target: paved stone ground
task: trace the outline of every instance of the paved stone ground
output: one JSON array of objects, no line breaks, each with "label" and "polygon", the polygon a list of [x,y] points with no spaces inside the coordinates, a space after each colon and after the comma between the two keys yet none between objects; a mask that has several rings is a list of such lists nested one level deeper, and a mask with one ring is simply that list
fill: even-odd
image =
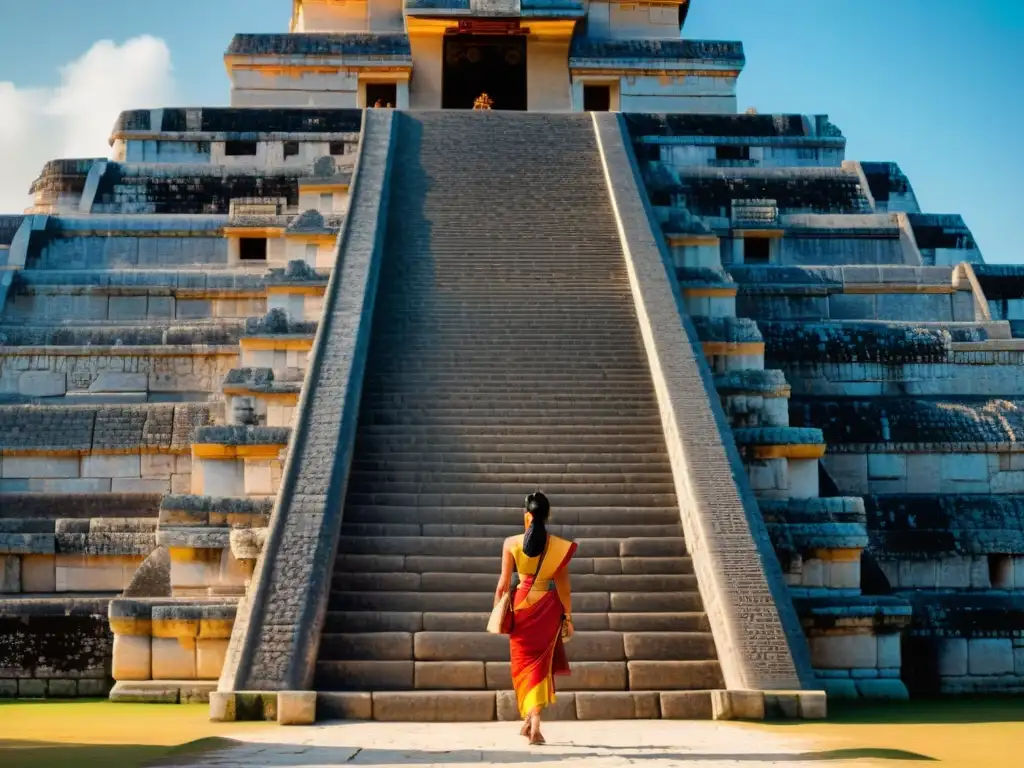
[{"label": "paved stone ground", "polygon": [[352,764],[379,766],[414,764],[440,766],[485,764],[510,768],[523,765],[533,768],[585,761],[586,768],[615,768],[630,765],[658,768],[665,766],[788,766],[825,760],[831,767],[871,765],[871,760],[846,760],[829,745],[806,738],[751,729],[741,725],[695,721],[650,721],[608,722],[554,722],[544,726],[548,745],[530,748],[518,734],[515,723],[432,724],[420,723],[340,723],[301,728],[283,728],[239,735],[240,745],[171,763],[176,766],[251,768],[259,766],[288,766],[311,768]]}]

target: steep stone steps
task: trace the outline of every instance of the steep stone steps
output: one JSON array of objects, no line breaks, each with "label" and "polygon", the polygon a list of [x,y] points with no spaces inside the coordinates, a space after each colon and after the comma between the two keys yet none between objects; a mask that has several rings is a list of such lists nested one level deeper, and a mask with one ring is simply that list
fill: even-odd
[{"label": "steep stone steps", "polygon": [[[403,572],[416,573],[433,572],[494,574],[493,557],[461,557],[455,560],[442,557],[425,556],[340,554],[336,560],[335,573],[399,573]],[[629,557],[574,558],[570,564],[570,574],[627,574],[640,575],[693,574],[691,558],[683,556],[670,557],[639,556]]]},{"label": "steep stone steps", "polygon": [[[336,588],[357,591],[404,591],[419,590],[427,592],[448,591],[473,591],[493,594],[496,580],[493,573],[451,573],[443,571],[412,573],[407,572],[391,573],[351,573],[342,571],[335,573],[333,583]],[[685,591],[697,588],[695,576],[681,574],[643,575],[615,574],[611,575],[577,574],[574,578],[574,588],[582,592],[599,591],[645,592],[650,590]]]},{"label": "steep stone steps", "polygon": [[574,674],[557,684],[564,691],[688,691],[722,687],[721,671],[679,521],[679,509],[660,417],[590,120],[585,116],[524,115],[493,122],[478,115],[400,113],[385,249],[345,509],[316,672],[320,701],[331,707],[331,691],[437,691],[457,709],[470,692],[509,690],[508,640],[484,632],[498,576],[503,539],[522,531],[522,499],[539,487],[553,500],[550,532],[576,540],[580,549],[571,566],[576,637],[567,647]]},{"label": "steep stone steps", "polygon": [[[339,545],[339,552],[343,554],[398,555],[427,555],[447,557],[488,556],[496,558],[500,556],[503,537],[484,537],[480,538],[411,536],[382,538],[364,537],[343,538]],[[608,538],[576,539],[583,555],[596,558],[641,556],[670,557],[687,557],[684,541],[680,538],[638,538],[626,539]]]},{"label": "steep stone steps", "polygon": [[[359,507],[352,505],[345,510],[345,523],[366,522],[439,523],[466,523],[484,525],[509,525],[508,510],[500,507],[423,507],[377,506]],[[679,520],[679,510],[669,507],[619,507],[611,509],[604,507],[562,507],[551,524],[617,525],[628,519],[629,524],[653,524],[676,525]],[[494,570],[493,562],[487,570]]]},{"label": "steep stone steps", "polygon": [[[457,632],[479,632],[479,626],[485,626],[489,616],[488,612],[412,612],[329,611],[327,615],[324,632],[328,634],[397,631],[409,632],[432,631]],[[621,632],[653,631],[666,632],[708,632],[710,627],[705,613],[698,612],[589,613],[577,612],[574,616],[574,623],[579,631],[596,631],[611,630]]]},{"label": "steep stone steps", "polygon": [[[374,611],[450,612],[489,612],[493,603],[493,592],[464,592],[392,591],[373,590],[369,591],[337,591],[331,590],[328,610],[347,611],[367,610]],[[592,613],[622,612],[631,613],[693,612],[702,610],[700,595],[693,591],[647,593],[623,592],[573,592],[573,612]]]}]

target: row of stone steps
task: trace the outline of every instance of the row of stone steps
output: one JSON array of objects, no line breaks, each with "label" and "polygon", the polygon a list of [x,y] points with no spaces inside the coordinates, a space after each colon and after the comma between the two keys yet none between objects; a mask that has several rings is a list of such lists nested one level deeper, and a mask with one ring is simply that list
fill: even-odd
[{"label": "row of stone steps", "polygon": [[[426,721],[475,722],[520,720],[514,693],[506,690],[490,691],[457,691],[440,689],[393,692],[317,692],[317,715],[325,719],[372,720],[391,722]],[[547,720],[692,719],[710,719],[713,715],[712,690],[647,692],[611,691],[603,690],[560,693],[557,703],[544,714]],[[422,675],[420,680],[425,683],[430,679]],[[502,673],[495,667],[495,676]]]},{"label": "row of stone steps", "polygon": [[[349,611],[329,611],[326,615],[325,632],[330,634],[346,632],[380,632],[395,631],[415,633],[423,631],[446,632],[479,632],[479,627],[486,624],[489,613],[485,612]],[[699,611],[660,612],[624,612],[580,613],[574,614],[574,622],[580,632],[614,631],[621,632],[708,632],[709,628],[706,614]]]},{"label": "row of stone steps", "polygon": [[[340,554],[335,562],[335,572],[368,573],[416,573],[439,572],[494,575],[494,558],[466,556],[453,559],[449,557],[409,555],[374,555]],[[693,574],[692,560],[686,556],[643,556],[621,557],[576,557],[569,563],[570,574],[613,574],[636,575]]]},{"label": "row of stone steps", "polygon": [[[387,555],[424,555],[450,557],[483,556],[500,557],[503,539],[499,537],[473,538],[444,536],[435,537],[416,536],[380,538],[362,537],[343,538],[339,545],[339,552],[343,554]],[[673,556],[686,557],[687,553],[682,538],[659,538],[654,539],[642,538],[623,539],[609,538],[576,539],[582,556],[597,558],[638,556]]]},{"label": "row of stone steps", "polygon": [[[419,688],[452,688],[506,690],[510,688],[509,662],[500,661],[334,660],[320,658],[316,667],[317,690],[360,691],[413,690]],[[720,688],[723,684],[718,662],[706,660],[675,660],[589,661],[573,657],[573,652],[567,648],[572,673],[555,681],[562,691],[587,690],[618,690],[651,691]],[[426,673],[431,675],[432,684],[417,684],[417,678]],[[602,655],[613,652],[607,648],[594,649],[595,654]]]},{"label": "row of stone steps", "polygon": [[[368,505],[364,507],[354,505],[346,509],[346,523],[367,522],[433,524],[431,523],[509,525],[508,510],[498,507],[470,506],[390,506]],[[595,525],[620,525],[623,518],[627,518],[630,524],[658,524],[675,525],[678,521],[678,510],[668,505],[662,507],[651,506],[621,507],[611,509],[602,506],[588,507],[561,507],[552,520],[552,524]]]},{"label": "row of stone steps", "polygon": [[[496,579],[493,573],[478,573],[435,571],[381,573],[344,571],[334,573],[333,586],[338,589],[358,591],[377,591],[470,592],[493,593]],[[574,574],[573,579],[574,590],[580,593],[599,592],[682,592],[694,590],[697,586],[695,575],[688,574]]]}]

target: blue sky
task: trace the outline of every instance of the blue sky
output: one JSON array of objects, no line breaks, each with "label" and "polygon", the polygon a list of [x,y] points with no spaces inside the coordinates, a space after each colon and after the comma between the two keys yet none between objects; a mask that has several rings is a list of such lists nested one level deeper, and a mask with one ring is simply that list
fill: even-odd
[{"label": "blue sky", "polygon": [[[964,215],[989,262],[1024,262],[1024,248],[1017,230],[1024,213],[1024,158],[1018,145],[1024,120],[1024,0],[694,0],[685,35],[694,38],[743,40],[748,61],[739,86],[739,108],[755,107],[761,112],[827,113],[848,137],[848,158],[898,161],[911,180],[923,209]],[[120,43],[144,33],[164,40],[169,50],[173,85],[159,89],[179,105],[225,105],[229,87],[220,56],[234,32],[285,32],[290,14],[290,0],[176,0],[172,3],[114,0],[0,0],[0,85],[9,80],[17,90],[54,89],[61,84],[61,68],[83,56],[100,39]],[[0,118],[0,163],[15,156],[10,146],[4,147]],[[146,101],[144,80],[129,94]],[[66,140],[45,156],[59,155],[69,144]],[[41,121],[54,110],[41,107]]]}]

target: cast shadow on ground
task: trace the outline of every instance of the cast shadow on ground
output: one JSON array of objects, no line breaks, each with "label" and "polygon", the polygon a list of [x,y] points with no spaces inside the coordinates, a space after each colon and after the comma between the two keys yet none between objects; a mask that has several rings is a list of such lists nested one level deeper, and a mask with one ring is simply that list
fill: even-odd
[{"label": "cast shadow on ground", "polygon": [[[260,744],[246,745],[261,748],[260,756],[273,758],[273,766],[297,768],[328,765],[364,765],[371,766],[405,764],[416,765],[485,764],[500,765],[511,764],[550,763],[558,761],[613,757],[619,760],[640,761],[669,761],[676,763],[715,761],[733,761],[744,764],[773,763],[795,764],[866,759],[877,759],[912,761],[934,761],[931,757],[901,750],[864,748],[828,750],[797,753],[749,753],[741,754],[694,752],[673,752],[660,749],[624,748],[599,746],[571,745],[578,751],[562,752],[557,744],[526,751],[484,750],[465,749],[448,751],[363,749],[355,747],[305,747],[294,744]],[[157,766],[203,766],[202,756],[196,762],[172,756],[150,765]],[[250,763],[257,755],[238,753],[238,764]],[[218,761],[232,757],[219,754]]]},{"label": "cast shadow on ground", "polygon": [[204,738],[178,746],[139,745],[127,744],[84,744],[0,739],[0,765],[4,768],[62,768],[69,765],[78,768],[142,768],[146,766],[170,765],[193,758],[200,759],[203,754],[242,744],[234,740],[219,738]]}]

